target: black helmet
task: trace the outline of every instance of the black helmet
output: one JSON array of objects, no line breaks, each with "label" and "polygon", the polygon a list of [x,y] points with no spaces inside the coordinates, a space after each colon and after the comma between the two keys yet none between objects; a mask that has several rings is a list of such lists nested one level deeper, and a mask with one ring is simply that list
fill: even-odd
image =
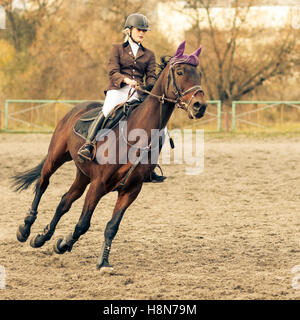
[{"label": "black helmet", "polygon": [[130,14],[127,18],[124,27],[124,29],[134,27],[138,29],[145,30],[150,30],[148,20],[143,14],[137,13],[132,13],[134,14]]}]

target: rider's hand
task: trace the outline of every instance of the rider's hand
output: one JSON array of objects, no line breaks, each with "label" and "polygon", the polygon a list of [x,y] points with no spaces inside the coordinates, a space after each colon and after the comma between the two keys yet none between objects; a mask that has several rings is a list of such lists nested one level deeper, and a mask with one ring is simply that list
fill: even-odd
[{"label": "rider's hand", "polygon": [[135,88],[139,85],[138,84],[137,81],[134,80],[129,78],[125,78],[124,81],[124,83],[128,84],[130,87]]}]

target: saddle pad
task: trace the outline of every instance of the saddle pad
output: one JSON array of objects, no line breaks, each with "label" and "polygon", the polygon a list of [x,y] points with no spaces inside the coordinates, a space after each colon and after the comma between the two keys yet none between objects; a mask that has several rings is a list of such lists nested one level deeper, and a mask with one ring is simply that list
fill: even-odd
[{"label": "saddle pad", "polygon": [[86,112],[82,115],[78,121],[87,122],[93,121],[98,115],[102,110],[102,106],[100,106]]},{"label": "saddle pad", "polygon": [[90,126],[93,120],[98,116],[99,112],[102,112],[102,107],[97,107],[83,114],[81,118],[76,121],[73,128],[73,131],[78,135],[84,139],[86,139],[88,132]]},{"label": "saddle pad", "polygon": [[[117,108],[110,116],[106,118],[102,115],[103,119],[100,121],[101,125],[100,125],[99,129],[111,129],[115,127],[123,118],[128,117],[132,111],[140,105],[141,101],[139,100],[135,100],[129,103],[124,106]],[[89,128],[92,123],[101,111],[102,114],[102,105],[86,112],[82,115],[80,119],[78,119],[74,125],[73,130],[75,133],[84,139],[87,137]]]}]

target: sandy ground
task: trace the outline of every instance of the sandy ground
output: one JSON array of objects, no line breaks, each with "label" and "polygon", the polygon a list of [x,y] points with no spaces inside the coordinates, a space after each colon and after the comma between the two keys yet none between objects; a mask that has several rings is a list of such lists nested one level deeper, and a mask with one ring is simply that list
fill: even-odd
[{"label": "sandy ground", "polygon": [[[0,289],[0,299],[203,299],[300,299],[300,289],[295,288],[299,274],[292,273],[292,268],[300,264],[300,147],[299,138],[237,139],[220,139],[205,137],[205,168],[201,175],[191,176],[185,175],[185,165],[164,165],[163,169],[168,178],[163,184],[145,184],[138,198],[126,212],[112,247],[110,260],[116,271],[111,275],[101,275],[95,267],[102,242],[105,225],[110,218],[116,197],[115,193],[105,196],[99,204],[92,219],[90,230],[75,244],[71,253],[57,255],[51,250],[57,238],[68,234],[73,230],[81,212],[84,196],[75,203],[70,212],[63,217],[52,239],[39,249],[30,248],[29,241],[20,244],[15,237],[17,227],[23,220],[33,198],[32,190],[15,194],[9,187],[9,177],[16,172],[29,169],[38,164],[46,153],[51,136],[34,134],[22,135],[0,134],[0,188],[1,200],[0,223],[0,265],[6,269],[5,289]],[[41,232],[52,216],[62,194],[67,191],[74,177],[75,171],[72,163],[68,163],[58,170],[40,204],[38,218],[33,226],[31,235]]]}]

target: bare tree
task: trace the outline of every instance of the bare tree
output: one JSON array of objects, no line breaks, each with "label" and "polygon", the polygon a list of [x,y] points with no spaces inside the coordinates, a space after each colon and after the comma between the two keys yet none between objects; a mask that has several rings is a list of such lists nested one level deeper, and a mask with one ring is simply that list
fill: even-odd
[{"label": "bare tree", "polygon": [[[230,106],[232,100],[240,100],[246,95],[254,91],[268,80],[291,73],[293,69],[292,68],[295,63],[296,51],[296,37],[295,30],[288,26],[284,27],[279,30],[263,28],[263,26],[254,28],[249,25],[247,18],[252,4],[251,0],[246,0],[242,1],[236,0],[231,1],[231,7],[232,15],[227,23],[228,28],[224,28],[220,27],[212,13],[212,7],[213,1],[203,0],[185,0],[185,8],[189,8],[194,14],[190,16],[193,20],[193,25],[191,29],[186,32],[186,36],[189,40],[190,44],[195,47],[195,42],[203,44],[205,53],[201,58],[201,70],[207,90],[210,99],[222,101],[224,105]],[[207,22],[204,26],[203,22],[204,17]],[[201,16],[204,12],[205,17]]]},{"label": "bare tree", "polygon": [[[56,14],[61,5],[63,0],[23,0],[23,8],[15,8],[13,0],[0,0],[0,5],[2,5],[6,11],[7,21],[7,27],[6,31],[2,36],[7,40],[12,43],[17,51],[21,51],[25,49],[34,41],[36,34],[37,28],[42,25],[45,19],[52,15]],[[18,3],[22,4],[22,0]]]}]

